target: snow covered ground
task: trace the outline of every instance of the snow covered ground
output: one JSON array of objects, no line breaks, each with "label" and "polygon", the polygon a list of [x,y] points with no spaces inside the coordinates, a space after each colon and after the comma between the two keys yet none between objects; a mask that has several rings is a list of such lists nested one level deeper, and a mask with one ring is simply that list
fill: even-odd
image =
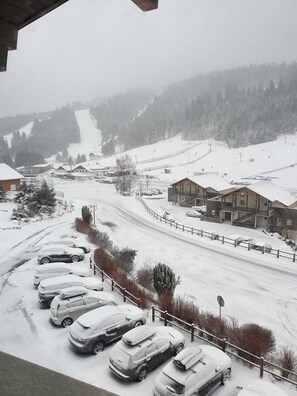
[{"label": "snow covered ground", "polygon": [[[33,125],[33,121],[20,128],[19,129],[20,134],[25,133],[27,137],[28,136],[31,134],[31,130]],[[10,147],[11,146],[11,142],[13,134],[14,133],[11,133],[6,135],[3,137],[6,139]]]},{"label": "snow covered ground", "polygon": [[[96,356],[82,356],[72,351],[67,340],[67,329],[54,328],[49,321],[48,311],[39,309],[36,291],[33,286],[33,273],[37,266],[36,255],[39,248],[48,242],[61,238],[84,238],[73,229],[74,217],[79,216],[82,205],[96,204],[96,224],[99,229],[108,233],[112,241],[120,247],[128,246],[137,250],[136,269],[147,263],[153,265],[160,261],[170,265],[182,281],[176,292],[197,302],[202,308],[218,313],[216,298],[218,294],[223,296],[226,304],[222,312],[224,317],[237,320],[241,323],[253,322],[272,329],[279,345],[286,345],[297,351],[297,304],[296,300],[297,264],[285,259],[240,248],[185,233],[159,222],[146,212],[142,204],[133,197],[117,196],[114,186],[101,184],[94,181],[67,181],[54,179],[55,189],[64,193],[64,198],[73,202],[76,211],[57,218],[28,224],[20,228],[9,219],[14,203],[0,203],[0,290],[1,300],[0,311],[2,322],[0,329],[0,350],[4,351],[50,368],[121,395],[151,395],[154,380],[160,369],[150,373],[144,383],[123,384],[111,375],[108,368],[109,346],[103,353]],[[280,137],[277,141],[238,149],[229,149],[222,143],[213,141],[187,142],[178,137],[127,152],[132,158],[140,172],[153,178],[144,179],[143,183],[151,187],[159,187],[165,191],[172,182],[201,171],[215,172],[226,181],[236,180],[251,175],[272,175],[274,183],[286,187],[290,192],[297,193],[296,153],[297,134]],[[281,240],[266,235],[260,230],[234,228],[230,225],[209,223],[185,216],[186,209],[170,205],[164,193],[159,199],[145,199],[147,205],[160,214],[169,209],[177,221],[207,231],[214,231],[227,236],[242,234],[266,241],[274,248],[289,249]],[[86,109],[76,113],[82,136],[83,144],[74,146],[69,150],[72,155],[83,154],[87,147],[89,153],[100,146],[100,134]],[[218,388],[213,394],[220,396],[236,396],[236,385],[245,385],[250,380],[258,377],[258,371],[252,370],[234,361],[231,381],[224,387]],[[116,155],[88,164],[102,167],[115,165]],[[290,395],[296,395],[296,387],[279,384]],[[170,174],[164,173],[164,168],[170,169]],[[87,267],[89,257],[84,262]]]}]

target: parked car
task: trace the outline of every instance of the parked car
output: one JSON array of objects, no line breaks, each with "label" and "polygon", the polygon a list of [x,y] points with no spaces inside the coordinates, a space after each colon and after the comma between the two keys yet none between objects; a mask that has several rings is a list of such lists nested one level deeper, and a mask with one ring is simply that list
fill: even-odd
[{"label": "parked car", "polygon": [[126,332],[135,327],[145,324],[146,320],[144,313],[140,308],[126,304],[128,305],[108,306],[104,306],[93,310],[81,316],[70,326],[68,338],[73,347],[83,353],[91,353],[96,354],[103,350],[105,346],[121,338]]},{"label": "parked car", "polygon": [[229,238],[234,240],[236,243],[236,245],[240,245],[243,242],[254,242],[254,239],[250,237],[241,235],[231,235]]},{"label": "parked car", "polygon": [[84,259],[84,254],[82,250],[77,248],[73,248],[62,245],[50,245],[40,250],[37,259],[38,263],[43,264],[53,262],[76,262],[80,261]]},{"label": "parked car", "polygon": [[271,252],[272,248],[272,247],[269,243],[261,241],[253,241],[251,244],[251,248],[257,250],[263,251],[268,253]]},{"label": "parked car", "polygon": [[254,380],[250,382],[247,386],[242,387],[238,385],[237,389],[241,389],[237,396],[288,396],[287,394],[278,387],[272,383],[269,383],[264,380],[260,379],[256,380]]},{"label": "parked car", "polygon": [[178,353],[184,348],[185,340],[181,332],[171,327],[166,327],[162,326],[158,327],[142,326],[131,330],[124,334],[122,338],[112,349],[109,360],[109,366],[113,373],[123,380],[134,380],[141,381],[145,379],[148,372],[162,364],[162,363]]},{"label": "parked car", "polygon": [[88,253],[91,251],[90,247],[87,246],[78,242],[72,240],[62,239],[61,240],[55,241],[52,242],[51,245],[62,245],[74,248],[78,248],[82,250],[83,250],[84,253]]},{"label": "parked car", "polygon": [[171,213],[167,211],[165,211],[163,215],[163,219],[168,220],[166,221],[174,222],[175,220]]},{"label": "parked car", "polygon": [[187,348],[182,351],[169,363],[164,367],[160,374],[156,377],[154,385],[154,396],[167,396],[180,395],[189,396],[195,394],[206,396],[210,395],[213,390],[217,388],[220,384],[224,385],[230,376],[231,370],[231,360],[227,354],[215,347],[207,345],[195,346]]},{"label": "parked car", "polygon": [[80,277],[76,275],[64,275],[56,277],[47,279],[41,281],[38,287],[38,296],[40,304],[44,307],[49,308],[52,301],[55,296],[59,294],[61,290],[69,287],[76,286],[83,286],[92,290],[103,291],[103,283],[98,279],[94,277]]},{"label": "parked car", "polygon": [[203,215],[206,214],[206,205],[201,205],[203,206],[193,206],[190,208],[199,212]]},{"label": "parked car", "polygon": [[46,264],[42,266],[37,269],[34,275],[34,286],[38,286],[41,280],[64,275],[73,274],[79,276],[85,277],[86,276],[90,276],[90,269],[83,266],[77,265],[76,266],[65,263],[56,263],[52,263]]},{"label": "parked car", "polygon": [[188,211],[187,209],[186,216],[191,217],[201,217],[201,213],[196,210],[190,209]]},{"label": "parked car", "polygon": [[62,289],[59,295],[55,296],[50,305],[50,318],[55,325],[66,327],[71,325],[79,316],[99,307],[107,305],[117,305],[114,296],[110,293],[99,291],[88,290],[85,286],[75,286],[63,289]]}]

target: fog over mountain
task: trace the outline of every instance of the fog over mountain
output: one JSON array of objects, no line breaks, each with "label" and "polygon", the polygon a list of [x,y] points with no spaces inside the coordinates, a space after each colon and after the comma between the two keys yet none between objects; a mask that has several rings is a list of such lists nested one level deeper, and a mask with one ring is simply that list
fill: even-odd
[{"label": "fog over mountain", "polygon": [[252,64],[290,62],[297,59],[297,48],[293,39],[297,34],[297,2],[293,0],[159,0],[159,10],[144,13],[129,0],[72,0],[19,32],[18,49],[9,53],[8,64],[8,71],[0,74],[0,117],[28,112],[51,110],[74,101],[89,101],[97,96],[104,97],[125,92],[130,89],[139,88],[149,88],[159,92],[164,86],[199,73]]}]

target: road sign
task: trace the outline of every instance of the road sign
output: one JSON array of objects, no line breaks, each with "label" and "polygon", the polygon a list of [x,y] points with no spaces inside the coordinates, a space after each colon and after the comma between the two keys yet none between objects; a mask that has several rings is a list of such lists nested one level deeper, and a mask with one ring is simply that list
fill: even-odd
[{"label": "road sign", "polygon": [[217,301],[220,307],[224,307],[225,303],[223,297],[219,295],[217,297]]}]

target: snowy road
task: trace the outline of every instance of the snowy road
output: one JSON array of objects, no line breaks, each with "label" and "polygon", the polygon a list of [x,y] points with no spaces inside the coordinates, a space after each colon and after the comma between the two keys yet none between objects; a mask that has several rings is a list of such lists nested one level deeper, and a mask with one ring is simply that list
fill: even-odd
[{"label": "snowy road", "polygon": [[[151,395],[154,380],[160,369],[148,375],[145,383],[123,384],[111,375],[108,366],[109,347],[98,356],[86,356],[76,353],[70,348],[67,338],[67,329],[57,328],[50,323],[48,310],[40,309],[37,300],[37,292],[32,283],[34,270],[37,266],[35,257],[9,272],[9,267],[35,256],[38,246],[55,239],[76,234],[72,227],[75,216],[79,216],[81,205],[97,203],[96,222],[99,229],[107,232],[114,243],[121,247],[128,246],[137,250],[137,266],[139,267],[145,262],[155,263],[159,261],[168,263],[183,280],[177,291],[180,294],[190,296],[203,308],[217,312],[216,297],[220,293],[227,303],[222,315],[244,322],[256,322],[272,329],[280,343],[297,348],[296,303],[296,292],[297,274],[295,264],[283,260],[279,260],[253,252],[238,249],[177,231],[164,224],[160,224],[147,213],[139,202],[133,198],[115,195],[113,186],[104,186],[97,183],[75,183],[58,181],[58,189],[65,192],[65,198],[73,200],[76,210],[60,219],[31,224],[20,230],[0,235],[7,238],[3,244],[6,254],[0,258],[1,270],[5,274],[0,277],[1,304],[0,311],[2,322],[0,329],[0,350],[23,358],[124,396],[136,396],[141,392],[143,396]],[[214,392],[214,396],[233,396],[237,395],[236,386],[245,384],[251,379],[258,377],[258,373],[233,361],[233,371],[231,381],[224,387],[220,387]],[[295,388],[285,387],[288,394],[293,396],[297,392]],[[88,266],[88,256],[84,262]]]}]

